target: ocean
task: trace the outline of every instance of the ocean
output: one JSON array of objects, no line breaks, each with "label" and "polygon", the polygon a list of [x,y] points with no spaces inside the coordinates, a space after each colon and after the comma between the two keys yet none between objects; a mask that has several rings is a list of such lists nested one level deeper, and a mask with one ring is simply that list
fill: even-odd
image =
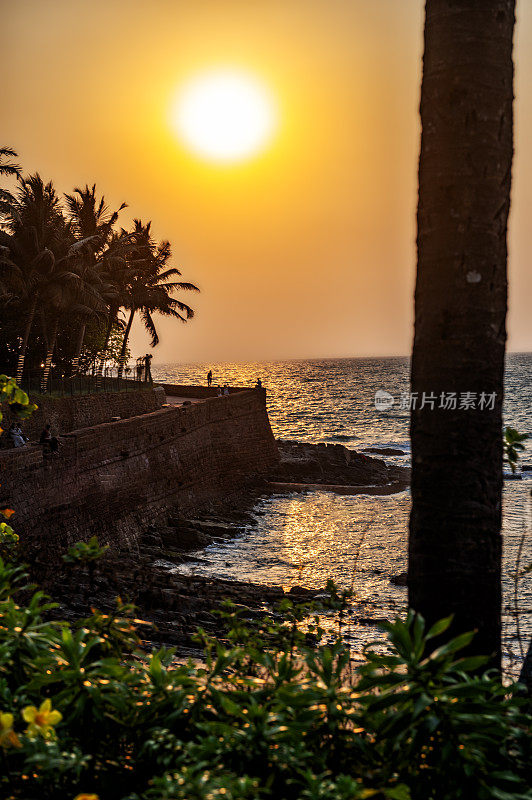
[{"label": "ocean", "polygon": [[[281,585],[321,589],[331,577],[342,588],[354,587],[358,616],[392,618],[406,607],[406,588],[390,583],[390,576],[406,571],[408,520],[410,505],[409,490],[390,496],[359,495],[345,496],[323,491],[270,494],[260,497],[254,510],[258,522],[236,539],[208,547],[203,562],[190,568],[198,574]],[[313,442],[340,443],[354,450],[372,446],[398,448],[404,455],[386,459],[405,466],[410,463],[409,414],[405,401],[409,390],[409,361],[406,357],[268,361],[264,362],[154,365],[152,370],[155,380],[188,384],[205,383],[208,369],[213,370],[213,384],[253,386],[259,377],[267,390],[268,412],[276,438]],[[521,565],[532,562],[532,471],[522,473],[520,480],[505,480],[503,536],[504,650],[506,666],[515,672],[521,657],[516,625],[513,572],[522,539]],[[508,354],[505,381],[504,423],[532,436],[532,354]],[[532,573],[519,579],[519,624],[524,645],[532,633]],[[359,653],[364,643],[375,638],[375,626],[357,624],[345,634]],[[375,392],[385,390],[395,399],[391,408],[379,411],[375,407]],[[532,443],[521,463],[532,462]]]}]

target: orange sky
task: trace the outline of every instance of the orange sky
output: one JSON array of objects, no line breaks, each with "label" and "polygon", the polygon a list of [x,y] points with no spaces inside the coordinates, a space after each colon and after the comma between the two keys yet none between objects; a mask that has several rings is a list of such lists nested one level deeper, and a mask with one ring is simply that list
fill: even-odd
[{"label": "orange sky", "polygon": [[[18,149],[24,169],[52,177],[61,192],[94,180],[111,203],[129,202],[123,225],[135,217],[152,220],[156,236],[170,239],[185,279],[198,283],[203,294],[192,298],[198,315],[187,327],[160,320],[161,343],[154,353],[155,362],[403,354],[410,351],[412,332],[412,300],[415,265],[415,208],[419,128],[417,114],[421,63],[423,0],[87,0],[0,0],[3,15],[0,31],[2,142]],[[281,125],[270,147],[258,157],[242,164],[221,166],[202,161],[182,148],[168,121],[169,106],[179,85],[197,72],[217,66],[243,68],[263,80],[277,99]],[[526,82],[532,71],[532,3],[520,2],[516,40],[516,151],[510,243],[510,348],[532,351],[532,271],[528,264],[532,199],[532,97]],[[132,335],[133,355],[146,351],[147,339],[139,326]]]}]

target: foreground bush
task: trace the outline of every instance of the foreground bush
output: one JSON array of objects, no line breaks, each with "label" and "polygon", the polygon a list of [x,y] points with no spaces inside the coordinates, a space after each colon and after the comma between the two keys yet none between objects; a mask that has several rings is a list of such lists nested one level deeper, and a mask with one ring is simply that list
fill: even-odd
[{"label": "foreground bush", "polygon": [[198,633],[205,652],[204,664],[176,665],[172,651],[161,649],[146,657],[140,650],[132,608],[119,606],[115,614],[96,613],[72,626],[47,619],[52,606],[41,592],[27,589],[24,570],[0,561],[0,798],[72,800],[77,796],[114,800],[297,798],[308,800],[475,798],[532,798],[528,782],[531,767],[530,722],[516,687],[503,688],[495,675],[479,674],[480,659],[458,657],[471,636],[460,636],[430,653],[430,639],[444,632],[450,620],[443,621],[425,633],[422,620],[411,615],[388,626],[389,648],[385,655],[368,650],[366,663],[351,670],[348,652],[341,642],[325,643],[316,617],[306,626],[301,623],[308,610],[295,610],[287,602],[277,615],[249,623],[234,608],[222,614],[225,646]]}]

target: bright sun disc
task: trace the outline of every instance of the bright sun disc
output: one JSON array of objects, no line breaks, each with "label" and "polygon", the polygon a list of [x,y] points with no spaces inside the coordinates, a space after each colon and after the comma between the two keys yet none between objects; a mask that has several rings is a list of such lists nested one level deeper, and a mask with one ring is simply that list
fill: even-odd
[{"label": "bright sun disc", "polygon": [[192,78],[179,92],[172,108],[172,124],[184,144],[198,155],[211,160],[228,162],[247,159],[262,150],[272,136],[275,125],[274,107],[268,91],[259,81],[244,73],[229,70],[209,72]]}]

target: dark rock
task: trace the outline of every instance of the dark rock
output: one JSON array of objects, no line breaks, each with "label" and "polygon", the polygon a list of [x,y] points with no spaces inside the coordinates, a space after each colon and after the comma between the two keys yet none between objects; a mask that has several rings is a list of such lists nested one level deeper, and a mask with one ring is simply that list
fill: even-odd
[{"label": "dark rock", "polygon": [[226,538],[235,535],[240,531],[240,527],[220,522],[213,522],[205,520],[192,519],[190,520],[186,520],[183,524],[189,527],[211,536],[219,536]]},{"label": "dark rock", "polygon": [[407,586],[407,579],[408,575],[406,571],[390,577],[390,583],[397,586]]},{"label": "dark rock", "polygon": [[316,445],[291,441],[284,441],[279,444],[280,462],[268,476],[271,481],[316,484],[368,486],[384,485],[390,483],[389,471],[385,462],[347,448],[340,444]]},{"label": "dark rock", "polygon": [[158,529],[164,547],[180,550],[197,550],[205,547],[212,543],[212,537],[190,526],[182,526],[178,527],[167,527]]},{"label": "dark rock", "polygon": [[314,591],[297,585],[290,588],[288,594],[294,596],[305,596],[314,595],[315,593]]},{"label": "dark rock", "polygon": [[218,515],[203,515],[201,519],[205,522],[212,522],[216,524],[220,524],[226,526],[230,526],[235,523],[238,526],[251,525],[256,524],[256,520],[252,513],[246,511],[236,510],[228,508],[224,512],[222,516]]},{"label": "dark rock", "polygon": [[367,448],[363,448],[363,452],[371,453],[380,455],[397,456],[403,456],[407,454],[402,450],[397,448],[387,447],[369,447]]}]

